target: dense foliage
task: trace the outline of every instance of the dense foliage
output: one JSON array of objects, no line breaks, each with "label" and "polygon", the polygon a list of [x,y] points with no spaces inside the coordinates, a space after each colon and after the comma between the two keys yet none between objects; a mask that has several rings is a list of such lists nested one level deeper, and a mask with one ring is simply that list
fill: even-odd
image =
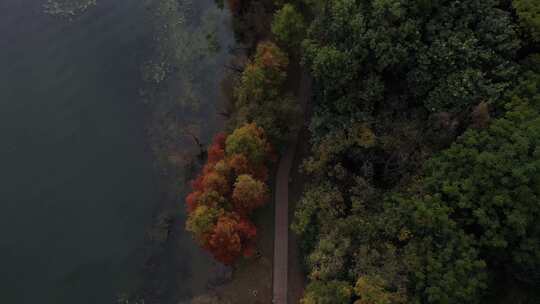
[{"label": "dense foliage", "polygon": [[248,63],[243,72],[237,87],[235,89],[235,100],[231,125],[236,126],[241,125],[247,122],[254,122],[263,128],[272,142],[283,142],[297,126],[296,115],[299,111],[294,99],[289,95],[285,94],[285,85],[287,77],[287,69],[289,62],[287,54],[280,50],[274,43],[267,41],[258,44],[256,52],[252,61]]},{"label": "dense foliage", "polygon": [[249,219],[250,214],[256,209],[268,202],[268,189],[266,185],[267,175],[266,163],[272,158],[271,150],[263,130],[255,124],[247,124],[235,130],[229,137],[222,134],[217,135],[208,151],[208,161],[200,175],[192,182],[193,192],[187,196],[186,201],[189,216],[186,222],[186,229],[191,232],[199,244],[206,249],[219,261],[228,265],[232,264],[241,256],[249,257],[253,255],[255,248],[256,227]]},{"label": "dense foliage", "polygon": [[305,52],[305,61],[311,70],[321,92],[318,96],[318,114],[314,117],[313,126],[317,134],[325,134],[328,129],[340,129],[349,122],[369,120],[371,115],[394,109],[407,109],[422,105],[429,112],[457,112],[473,106],[481,101],[496,103],[517,73],[513,60],[520,45],[510,14],[498,8],[495,0],[443,1],[433,3],[426,1],[366,1],[335,0],[313,6],[317,16],[310,25],[308,39],[304,40]]},{"label": "dense foliage", "polygon": [[303,61],[314,78],[314,113],[310,124],[312,149],[302,168],[311,178],[296,210],[293,229],[300,235],[309,281],[302,303],[385,303],[481,303],[500,288],[501,282],[510,282],[524,292],[525,303],[537,301],[533,287],[540,283],[540,236],[537,222],[540,217],[540,114],[540,60],[533,53],[537,45],[535,35],[536,1],[482,1],[304,0],[304,18],[310,17],[307,35],[302,43]]},{"label": "dense foliage", "polygon": [[303,39],[306,31],[304,19],[303,17],[292,4],[287,3],[275,13],[272,24],[272,33],[274,34],[278,41],[286,45],[291,48],[297,48]]},{"label": "dense foliage", "polygon": [[[350,288],[357,280],[370,292],[384,292],[379,297],[394,299],[383,303],[478,303],[489,282],[488,277],[489,271],[502,272],[526,283],[537,284],[540,280],[540,234],[536,222],[540,214],[540,152],[540,117],[538,111],[538,103],[532,104],[530,99],[515,95],[509,112],[482,130],[468,130],[456,143],[427,162],[424,175],[402,194],[389,194],[377,190],[363,178],[338,165],[330,170],[331,178],[325,177],[313,184],[306,192],[297,212],[294,227],[303,237],[309,254],[306,260],[314,285],[338,279],[350,281]],[[365,287],[367,281],[375,280],[378,290]],[[526,90],[528,94],[540,87],[538,80]],[[497,265],[505,265],[502,271]],[[322,300],[312,303],[326,303]]]},{"label": "dense foliage", "polygon": [[536,42],[540,42],[540,2],[533,0],[513,0],[512,3],[515,10],[520,20],[520,22],[525,29],[532,37]]}]

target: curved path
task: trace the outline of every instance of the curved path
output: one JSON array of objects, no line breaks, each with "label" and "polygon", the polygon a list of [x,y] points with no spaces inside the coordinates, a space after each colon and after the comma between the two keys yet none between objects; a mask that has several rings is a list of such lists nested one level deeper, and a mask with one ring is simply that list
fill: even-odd
[{"label": "curved path", "polygon": [[[295,154],[298,143],[298,138],[299,132],[296,132],[293,136],[292,140],[286,151],[282,156],[279,163],[276,179],[275,202],[275,223],[274,246],[273,281],[273,303],[278,304],[287,304],[288,288],[288,273],[289,213],[289,206],[288,202],[289,194],[289,180]],[[298,95],[298,100],[302,109],[302,113],[306,113],[306,107],[311,96],[311,80],[308,73],[302,72]]]}]

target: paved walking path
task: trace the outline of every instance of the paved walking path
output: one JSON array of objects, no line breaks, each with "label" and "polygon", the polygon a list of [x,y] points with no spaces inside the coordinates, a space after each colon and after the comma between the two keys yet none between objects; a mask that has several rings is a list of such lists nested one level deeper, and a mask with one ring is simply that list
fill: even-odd
[{"label": "paved walking path", "polygon": [[[289,190],[288,190],[290,174],[298,142],[298,131],[293,138],[286,151],[282,156],[279,163],[276,179],[275,208],[275,221],[273,279],[273,303],[278,304],[287,304],[288,286],[288,260],[289,207],[288,201],[289,195]],[[302,110],[304,114],[308,101],[311,96],[311,79],[306,72],[302,73],[298,97]]]}]

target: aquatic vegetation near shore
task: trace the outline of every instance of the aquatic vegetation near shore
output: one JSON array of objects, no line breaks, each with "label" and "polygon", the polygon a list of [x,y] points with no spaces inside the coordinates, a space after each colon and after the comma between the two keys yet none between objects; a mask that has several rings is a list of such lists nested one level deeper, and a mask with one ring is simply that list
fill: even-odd
[{"label": "aquatic vegetation near shore", "polygon": [[215,68],[222,42],[219,36],[219,24],[220,18],[218,9],[214,7],[202,9],[196,6],[200,5],[190,0],[172,1],[174,0],[156,1],[150,0],[146,3],[149,21],[152,27],[152,34],[150,38],[150,56],[143,64],[141,70],[143,79],[149,86],[160,87],[170,85],[174,81],[174,86],[178,87],[181,92],[174,102],[181,106],[196,109],[200,106],[203,96],[208,90],[204,90],[214,78],[208,75],[215,74]]},{"label": "aquatic vegetation near shore", "polygon": [[73,17],[83,13],[88,9],[96,5],[97,4],[96,0],[47,0],[47,3],[44,5],[46,13],[54,16],[65,17]]},{"label": "aquatic vegetation near shore", "polygon": [[145,53],[140,69],[143,83],[140,94],[144,102],[150,105],[152,113],[149,131],[153,150],[158,159],[160,169],[164,172],[174,168],[180,168],[188,162],[192,161],[197,153],[201,154],[201,149],[195,151],[197,147],[190,149],[194,140],[199,148],[205,140],[205,133],[209,125],[201,124],[200,118],[215,115],[216,102],[219,98],[219,84],[223,70],[223,63],[229,55],[226,48],[229,43],[233,43],[232,37],[228,37],[227,31],[223,24],[227,22],[227,14],[210,3],[188,0],[145,0],[146,13],[145,20],[148,25],[148,32],[144,43]]}]

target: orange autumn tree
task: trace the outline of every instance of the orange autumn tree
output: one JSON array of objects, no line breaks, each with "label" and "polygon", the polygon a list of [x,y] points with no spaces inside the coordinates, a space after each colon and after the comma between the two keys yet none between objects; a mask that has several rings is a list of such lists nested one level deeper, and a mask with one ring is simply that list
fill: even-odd
[{"label": "orange autumn tree", "polygon": [[252,255],[255,249],[256,228],[249,218],[250,214],[256,209],[268,202],[268,188],[266,184],[268,176],[267,163],[276,159],[266,138],[264,130],[253,123],[242,125],[230,135],[220,134],[216,135],[212,144],[208,149],[208,159],[200,174],[192,183],[193,192],[187,195],[186,202],[188,217],[185,228],[192,233],[196,241],[213,255],[216,260],[228,265],[232,264],[241,256],[248,257]]}]

